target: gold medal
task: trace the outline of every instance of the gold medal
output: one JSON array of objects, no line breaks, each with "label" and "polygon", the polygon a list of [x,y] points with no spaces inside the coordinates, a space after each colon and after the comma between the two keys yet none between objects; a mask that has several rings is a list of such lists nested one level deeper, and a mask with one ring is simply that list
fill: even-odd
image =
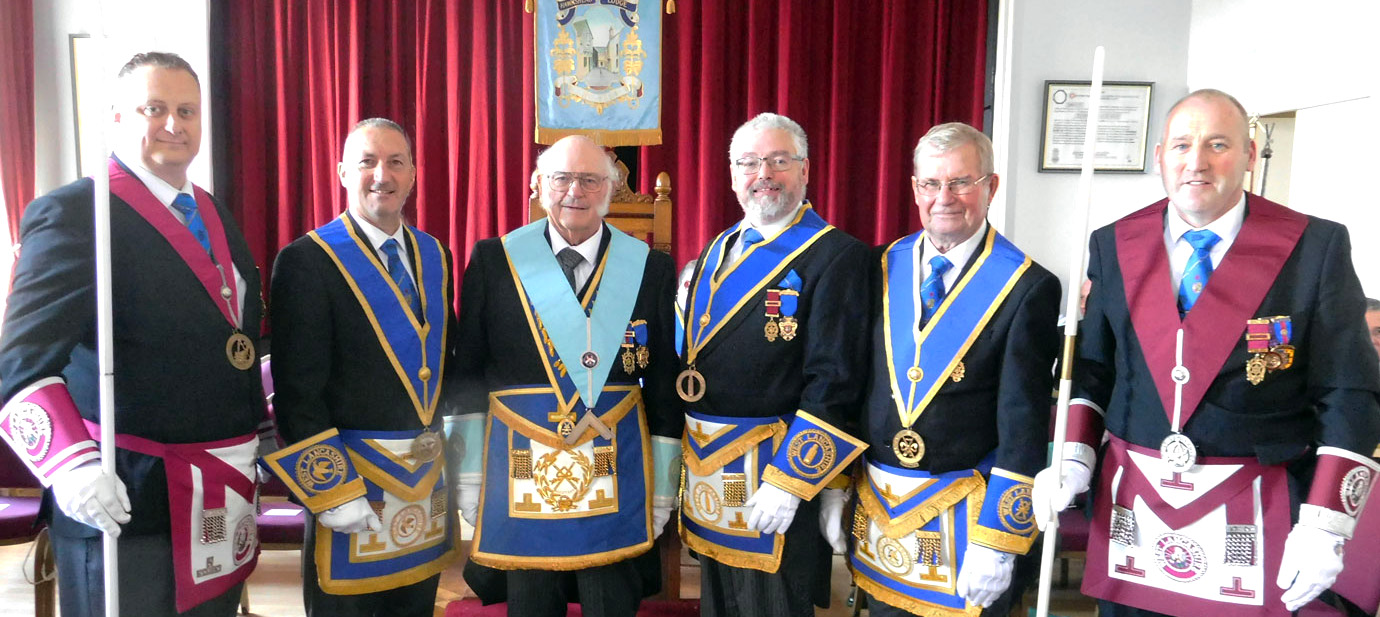
[{"label": "gold medal", "polygon": [[797,333],[798,324],[794,317],[786,316],[781,319],[780,329],[783,340],[789,341],[794,339]]},{"label": "gold medal", "polygon": [[442,447],[442,441],[438,433],[429,430],[425,430],[412,441],[410,448],[410,455],[412,459],[423,463],[435,460],[440,454]]},{"label": "gold medal", "polygon": [[706,388],[706,382],[702,374],[693,368],[688,368],[679,374],[676,381],[676,388],[679,395],[683,401],[691,403],[699,401],[704,396]]},{"label": "gold medal", "polygon": [[227,358],[232,366],[239,370],[247,370],[252,367],[255,359],[255,350],[253,341],[242,332],[237,330],[227,339],[226,350]]},{"label": "gold medal", "polygon": [[636,352],[636,363],[639,368],[646,368],[649,364],[650,357],[649,356],[649,350],[647,346],[638,346]]},{"label": "gold medal", "polygon": [[773,342],[777,339],[779,332],[778,324],[773,320],[768,320],[764,327],[764,332],[766,340]]},{"label": "gold medal", "polygon": [[1249,382],[1253,385],[1257,385],[1263,380],[1266,370],[1266,363],[1262,354],[1256,354],[1246,363],[1246,375]]},{"label": "gold medal", "polygon": [[966,368],[963,362],[959,361],[951,373],[951,380],[956,383],[962,381],[966,374]]},{"label": "gold medal", "polygon": [[632,374],[635,369],[635,358],[634,353],[631,348],[626,347],[620,356],[622,363],[622,367],[625,373]]},{"label": "gold medal", "polygon": [[911,429],[907,428],[896,433],[892,440],[892,449],[900,463],[905,467],[914,468],[919,466],[919,462],[925,454],[925,444],[920,435]]}]

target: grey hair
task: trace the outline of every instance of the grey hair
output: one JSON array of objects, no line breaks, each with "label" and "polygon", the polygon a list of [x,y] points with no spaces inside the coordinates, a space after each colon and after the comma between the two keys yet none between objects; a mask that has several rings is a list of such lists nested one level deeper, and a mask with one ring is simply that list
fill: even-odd
[{"label": "grey hair", "polygon": [[990,138],[979,130],[967,124],[959,122],[949,122],[932,127],[918,142],[913,152],[914,172],[918,177],[921,157],[928,151],[939,153],[948,152],[968,144],[973,144],[978,152],[980,172],[984,176],[994,172],[994,159],[993,148]]},{"label": "grey hair", "polygon": [[[608,156],[603,147],[589,137],[582,135],[575,135],[562,139],[568,139],[585,142],[590,146],[598,149],[605,154],[603,158],[606,168],[606,175],[614,186],[622,179],[618,168],[612,157]],[[539,154],[536,159],[536,171],[544,176],[550,173],[567,170],[559,169],[556,154],[554,147],[548,147]]]},{"label": "grey hair", "polygon": [[767,130],[775,129],[784,131],[790,135],[797,155],[803,158],[808,158],[808,140],[805,132],[799,124],[785,116],[773,113],[767,112],[759,114],[736,129],[731,140],[729,154],[731,159],[739,152],[742,141],[747,139],[751,134]]},{"label": "grey hair", "polygon": [[134,54],[117,72],[117,78],[123,78],[141,67],[148,66],[173,70],[183,70],[190,74],[198,86],[200,86],[199,78],[196,72],[188,62],[176,53],[155,51]]},{"label": "grey hair", "polygon": [[408,133],[397,122],[381,117],[374,117],[362,120],[356,123],[347,135],[347,140],[357,132],[366,128],[376,128],[392,130],[397,132],[404,138],[407,148],[409,158],[415,163],[415,156],[413,152],[413,143]]}]

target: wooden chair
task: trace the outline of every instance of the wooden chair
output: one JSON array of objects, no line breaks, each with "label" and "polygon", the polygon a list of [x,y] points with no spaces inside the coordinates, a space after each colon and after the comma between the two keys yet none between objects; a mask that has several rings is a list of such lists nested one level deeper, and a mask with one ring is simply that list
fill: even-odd
[{"label": "wooden chair", "polygon": [[[610,152],[618,169],[621,180],[616,183],[611,200],[609,212],[604,220],[617,229],[646,242],[654,249],[670,254],[672,238],[672,202],[670,198],[671,184],[669,174],[665,172],[658,174],[655,187],[655,196],[633,192],[628,183],[628,168]],[[539,200],[540,191],[538,174],[534,171],[529,182],[531,193],[529,199],[529,221],[536,221],[547,216]]]},{"label": "wooden chair", "polygon": [[34,614],[38,617],[54,617],[56,604],[55,563],[47,527],[38,522],[38,513],[42,498],[43,487],[7,445],[0,443],[0,545],[11,545],[33,542],[33,566],[25,569],[25,576],[34,584]]},{"label": "wooden chair", "polygon": [[[653,195],[636,193],[629,187],[627,166],[610,152],[619,172],[620,180],[616,183],[605,222],[621,231],[646,242],[654,249],[670,254],[672,238],[672,218],[671,183],[669,173],[663,172],[658,174]],[[679,600],[682,544],[677,533],[674,519],[669,522],[657,543],[661,551],[662,589],[656,598],[664,600]],[[540,202],[540,181],[538,173],[534,171],[529,182],[529,221],[538,221],[547,215]]]}]

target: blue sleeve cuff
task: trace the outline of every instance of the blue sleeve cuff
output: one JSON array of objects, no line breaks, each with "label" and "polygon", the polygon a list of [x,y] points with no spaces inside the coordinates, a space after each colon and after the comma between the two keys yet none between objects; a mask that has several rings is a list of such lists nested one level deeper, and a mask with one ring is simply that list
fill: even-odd
[{"label": "blue sleeve cuff", "polygon": [[856,459],[867,446],[861,441],[842,430],[802,410],[798,411],[789,428],[782,447],[778,449],[772,461],[763,474],[763,480],[803,499],[810,500]]},{"label": "blue sleeve cuff", "polygon": [[1034,519],[1031,497],[1033,478],[998,468],[993,468],[988,481],[982,509],[971,535],[971,541],[989,548],[1019,554],[1027,553],[1034,541],[1038,530]]},{"label": "blue sleeve cuff", "polygon": [[286,485],[305,507],[314,513],[319,513],[365,495],[365,485],[352,465],[344,442],[336,429],[333,428],[281,449],[264,458],[265,465]]}]

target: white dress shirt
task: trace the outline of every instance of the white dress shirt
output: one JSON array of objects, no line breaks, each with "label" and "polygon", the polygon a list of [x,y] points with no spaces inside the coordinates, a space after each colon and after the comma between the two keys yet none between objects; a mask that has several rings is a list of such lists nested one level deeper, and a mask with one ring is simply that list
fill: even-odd
[{"label": "white dress shirt", "polygon": [[771,240],[791,223],[795,218],[804,202],[800,202],[786,215],[780,218],[774,223],[758,226],[752,225],[747,219],[743,219],[738,230],[730,240],[731,244],[727,258],[723,263],[726,265],[733,264],[740,260],[744,251],[741,236],[743,232],[750,228],[756,229],[763,237],[762,244]]},{"label": "white dress shirt", "polygon": [[950,261],[952,266],[942,277],[945,293],[951,292],[956,284],[963,268],[985,239],[988,225],[985,220],[979,230],[970,237],[947,251],[942,253],[936,248],[927,233],[921,247],[922,251],[913,251],[917,262],[914,269],[918,274],[914,287],[916,306],[920,306],[919,299],[920,288],[924,280],[929,277],[932,268],[929,262],[933,257],[941,255]]},{"label": "white dress shirt", "polygon": [[398,253],[405,270],[413,281],[414,288],[418,288],[413,270],[403,225],[399,225],[398,229],[391,235],[386,233],[362,217],[353,217],[360,225],[365,234],[367,240],[374,249],[377,256],[387,270],[389,263],[388,255],[383,250],[382,246],[389,239],[396,240],[399,248]]},{"label": "white dress shirt", "polygon": [[553,254],[558,254],[567,247],[572,248],[578,252],[585,260],[576,266],[574,273],[576,290],[582,289],[593,273],[600,245],[604,231],[602,223],[598,228],[596,232],[589,238],[577,245],[571,245],[557,232],[552,223],[548,221],[547,230],[548,237],[550,238]]},{"label": "white dress shirt", "polygon": [[1166,214],[1166,221],[1164,239],[1170,264],[1172,289],[1176,295],[1185,270],[1195,250],[1189,242],[1182,237],[1185,233],[1198,229],[1206,229],[1215,233],[1221,239],[1210,249],[1210,259],[1213,269],[1217,267],[1239,233],[1244,221],[1245,211],[1245,197],[1244,193],[1236,205],[1214,221],[1202,228],[1194,228],[1180,217],[1175,206],[1171,203]]}]

